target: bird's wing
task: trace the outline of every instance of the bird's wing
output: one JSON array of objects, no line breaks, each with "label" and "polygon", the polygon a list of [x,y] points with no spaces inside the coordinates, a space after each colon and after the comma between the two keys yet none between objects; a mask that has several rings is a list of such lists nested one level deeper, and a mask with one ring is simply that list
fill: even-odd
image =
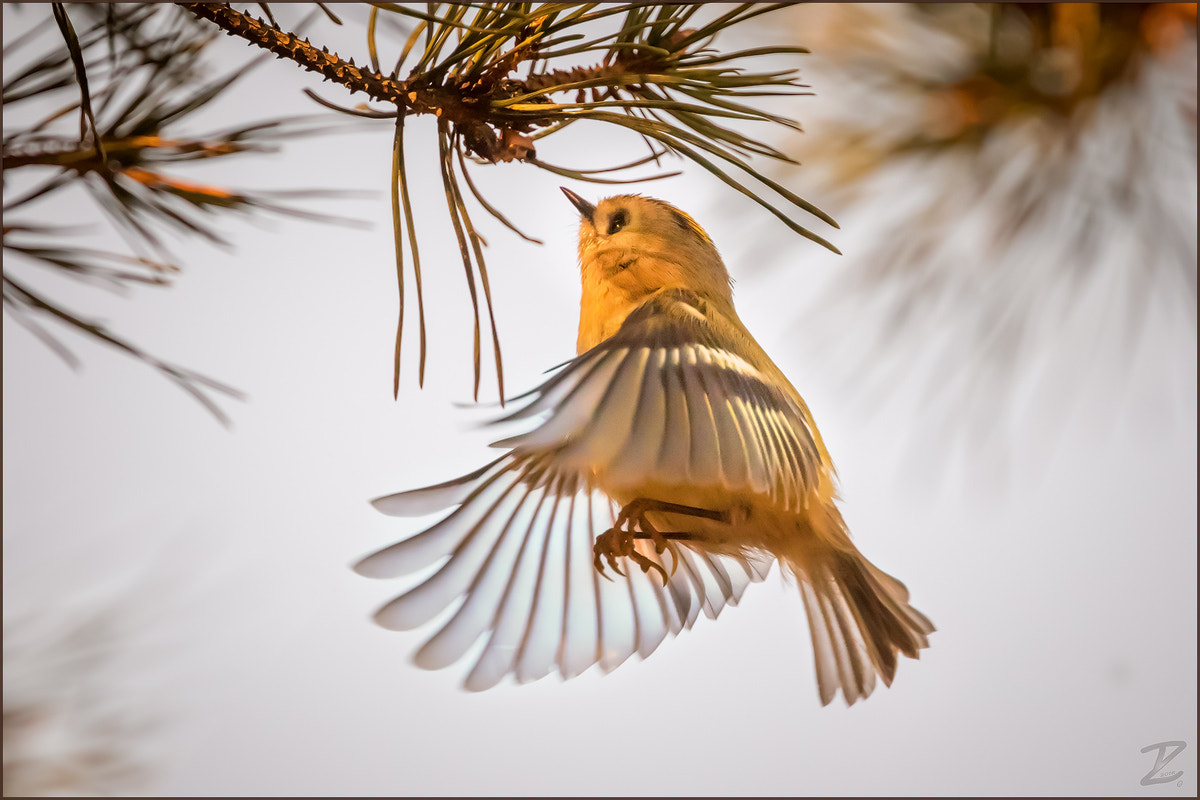
[{"label": "bird's wing", "polygon": [[529,403],[504,419],[514,420],[549,411],[549,418],[534,430],[496,443],[522,454],[555,449],[555,465],[584,474],[603,471],[607,485],[634,487],[652,482],[766,495],[780,509],[800,510],[828,467],[804,404],[770,363],[765,358],[740,325],[694,293],[675,289],[660,291],[630,314],[616,334],[567,364],[539,388],[522,397]]},{"label": "bird's wing", "polygon": [[801,401],[741,354],[749,352],[741,328],[689,291],[660,291],[630,315],[614,336],[573,360],[524,398],[527,404],[501,422],[547,416],[533,430],[499,443],[509,452],[487,466],[456,481],[378,499],[375,506],[389,515],[417,515],[457,505],[444,519],[424,531],[364,558],[355,569],[371,577],[394,577],[424,571],[428,576],[376,613],[383,627],[410,630],[454,609],[438,632],[415,654],[417,664],[429,668],[448,666],[484,637],[483,647],[465,685],[472,689],[487,689],[511,672],[521,682],[542,678],[557,666],[564,678],[577,675],[595,663],[610,671],[636,652],[646,657],[668,636],[691,626],[703,610],[710,618],[738,600],[749,583],[766,577],[771,558],[721,556],[681,546],[659,556],[649,541],[634,541],[639,553],[664,566],[670,577],[665,586],[657,572],[604,576],[592,566],[595,535],[612,526],[617,505],[590,482],[597,469],[631,487],[650,481],[766,494],[783,507],[799,507],[818,480],[824,461]]},{"label": "bird's wing", "polygon": [[598,662],[605,671],[615,668],[635,652],[646,658],[667,636],[691,627],[701,611],[713,618],[727,605],[735,605],[750,582],[764,579],[772,561],[723,557],[678,548],[678,566],[644,540],[634,543],[640,553],[664,566],[671,577],[665,586],[657,572],[601,575],[592,565],[595,534],[612,526],[616,507],[612,500],[589,487],[578,474],[553,468],[549,454],[535,455],[508,453],[480,470],[445,484],[380,498],[373,503],[383,512],[399,516],[418,515],[453,505],[458,506],[434,526],[365,558],[354,568],[368,577],[394,577],[425,571],[427,577],[380,609],[375,619],[386,628],[408,630],[454,609],[440,628],[414,655],[417,665],[431,669],[447,666],[465,655],[482,637],[483,646],[464,684],[471,690],[488,689],[510,673],[520,682],[537,680],[557,668],[564,678],[574,677]]}]

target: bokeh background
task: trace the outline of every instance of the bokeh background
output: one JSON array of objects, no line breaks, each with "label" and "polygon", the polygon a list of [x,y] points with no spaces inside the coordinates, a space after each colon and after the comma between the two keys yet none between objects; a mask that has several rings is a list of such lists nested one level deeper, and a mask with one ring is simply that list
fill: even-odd
[{"label": "bokeh background", "polygon": [[[488,458],[489,432],[471,425],[471,313],[456,245],[445,211],[430,121],[416,118],[408,160],[418,205],[430,322],[426,388],[417,389],[414,349],[404,359],[399,399],[390,396],[396,289],[388,190],[391,130],[387,122],[288,143],[283,153],[197,167],[204,181],[265,188],[325,187],[373,192],[308,206],[371,223],[370,230],[269,217],[219,223],[232,248],[174,243],[187,268],[167,287],[108,294],[7,257],[9,269],[159,356],[240,388],[247,401],[220,400],[229,428],[146,365],[67,330],[49,327],[83,362],[74,371],[6,313],[3,321],[4,605],[4,773],[6,794],[633,794],[1194,795],[1196,791],[1196,65],[1194,4],[1107,17],[997,19],[990,7],[816,6],[730,34],[729,45],[788,40],[814,50],[797,64],[814,95],[778,101],[807,133],[778,141],[804,163],[777,175],[840,222],[838,257],[796,236],[701,172],[633,188],[684,207],[710,232],[730,267],[741,317],[808,400],[841,474],[844,513],[862,550],[905,583],[939,630],[919,662],[904,661],[894,685],[853,708],[819,706],[802,603],[776,572],[726,613],[614,672],[466,694],[455,669],[425,673],[407,662],[423,634],[384,632],[368,617],[396,588],[355,576],[351,562],[429,522],[381,517],[368,499],[462,474]],[[573,354],[579,297],[574,214],[553,176],[513,162],[475,171],[478,182],[542,247],[483,223],[508,387],[515,393]],[[209,128],[314,109],[300,89],[318,84],[291,64],[263,63],[203,112]],[[638,157],[643,145],[579,126],[539,145],[542,159],[594,168]],[[4,42],[59,36],[45,7],[4,5]],[[123,247],[82,193],[39,209],[48,222],[94,222],[98,246]],[[1140,786],[1155,761],[1145,746],[1183,740],[1178,782]],[[361,50],[361,12],[338,7],[352,31],[324,31],[344,55]],[[244,44],[224,37],[213,48],[226,65],[244,57]],[[496,400],[485,362],[482,400]],[[613,190],[570,184],[593,199]]]}]

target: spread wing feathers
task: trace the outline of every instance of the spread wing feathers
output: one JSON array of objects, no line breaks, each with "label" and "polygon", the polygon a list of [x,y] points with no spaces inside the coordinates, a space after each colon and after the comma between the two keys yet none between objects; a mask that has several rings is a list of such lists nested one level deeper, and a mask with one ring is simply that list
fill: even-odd
[{"label": "spread wing feathers", "polygon": [[617,508],[611,499],[587,486],[577,473],[551,468],[548,455],[509,454],[458,480],[375,500],[376,508],[393,515],[422,514],[444,503],[459,504],[449,515],[426,530],[364,558],[355,568],[368,577],[398,577],[441,563],[432,574],[376,612],[376,620],[386,628],[406,630],[417,627],[453,608],[446,622],[413,656],[419,666],[432,669],[453,664],[483,637],[483,647],[464,684],[473,691],[489,688],[511,673],[518,682],[537,680],[557,668],[564,678],[574,677],[596,663],[608,672],[636,653],[645,658],[666,638],[692,626],[701,612],[714,619],[726,605],[735,605],[750,582],[762,580],[772,562],[709,555],[678,546],[659,556],[648,541],[636,541],[639,552],[664,566],[671,577],[664,588],[660,575],[631,569],[627,578],[607,571],[612,581],[597,572],[592,563],[595,534],[612,526]]},{"label": "spread wing feathers", "polygon": [[876,673],[889,687],[896,672],[898,652],[916,660],[921,649],[928,647],[928,634],[934,631],[933,623],[908,604],[909,594],[905,586],[873,565],[860,554],[830,551],[826,556],[809,560],[803,567],[790,563],[803,597],[813,641],[819,692],[822,704],[829,704],[839,687],[848,706],[869,696],[875,687]]},{"label": "spread wing feathers", "polygon": [[636,487],[650,481],[767,494],[780,508],[798,510],[819,481],[822,459],[803,404],[775,379],[737,354],[737,328],[706,301],[682,289],[659,292],[630,315],[616,334],[572,361],[534,391],[522,396],[530,402],[500,421],[523,419],[548,411],[550,416],[532,431],[495,443],[525,454],[555,449],[556,466],[582,474],[591,470],[604,471],[606,486]]}]

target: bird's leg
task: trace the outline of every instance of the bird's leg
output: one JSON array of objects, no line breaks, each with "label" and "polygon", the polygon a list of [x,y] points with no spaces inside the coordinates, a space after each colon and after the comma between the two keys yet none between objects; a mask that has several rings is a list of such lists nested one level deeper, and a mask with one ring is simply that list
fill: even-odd
[{"label": "bird's leg", "polygon": [[[666,584],[669,577],[662,565],[638,553],[634,548],[634,539],[647,539],[654,542],[656,553],[661,555],[668,547],[668,539],[686,540],[692,538],[692,534],[685,532],[659,532],[647,518],[647,513],[655,511],[697,517],[730,523],[730,513],[645,498],[637,498],[624,506],[619,513],[613,527],[597,537],[594,549],[594,565],[603,574],[602,556],[617,573],[624,575],[616,565],[616,557],[629,557],[647,573],[651,567],[658,570]],[[636,533],[632,530],[635,525],[641,530]]]}]

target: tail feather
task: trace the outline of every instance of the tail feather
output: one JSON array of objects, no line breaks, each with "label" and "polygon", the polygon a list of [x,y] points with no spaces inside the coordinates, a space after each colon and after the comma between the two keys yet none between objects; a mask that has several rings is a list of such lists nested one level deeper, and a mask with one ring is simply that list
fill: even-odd
[{"label": "tail feather", "polygon": [[877,661],[869,643],[864,640],[864,633],[854,607],[844,597],[839,584],[828,576],[824,576],[824,592],[820,595],[825,624],[830,627],[835,646],[839,677],[844,698],[849,705],[869,695],[874,688]]},{"label": "tail feather", "polygon": [[897,671],[897,652],[914,659],[929,645],[928,636],[935,628],[925,616],[908,604],[909,593],[902,583],[877,568],[858,552],[821,547],[818,553],[810,550],[802,559],[786,559],[800,586],[811,629],[821,704],[829,704],[839,688],[848,706],[869,696],[875,688],[877,674],[889,687]]}]

